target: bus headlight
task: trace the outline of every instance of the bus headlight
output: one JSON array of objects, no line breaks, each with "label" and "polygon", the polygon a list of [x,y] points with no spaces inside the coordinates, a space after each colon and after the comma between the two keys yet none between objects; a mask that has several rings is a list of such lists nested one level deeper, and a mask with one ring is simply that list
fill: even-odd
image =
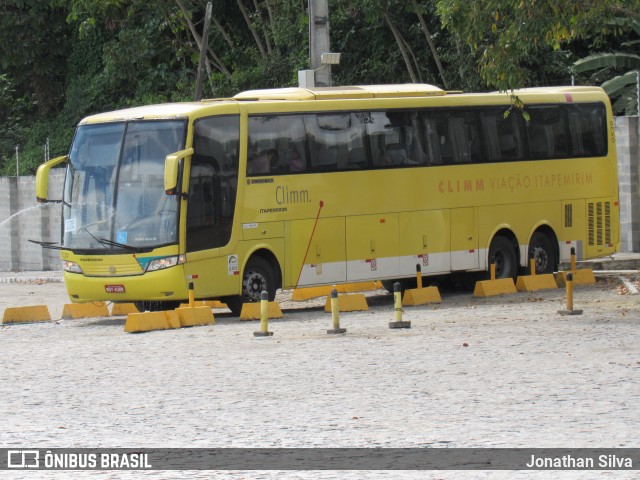
[{"label": "bus headlight", "polygon": [[186,259],[185,255],[174,256],[154,259],[149,263],[146,269],[147,272],[160,270],[172,267],[181,264],[185,263]]},{"label": "bus headlight", "polygon": [[63,262],[62,260],[62,266],[63,270],[68,272],[75,273],[83,273],[82,270],[79,265],[73,262],[64,260]]}]

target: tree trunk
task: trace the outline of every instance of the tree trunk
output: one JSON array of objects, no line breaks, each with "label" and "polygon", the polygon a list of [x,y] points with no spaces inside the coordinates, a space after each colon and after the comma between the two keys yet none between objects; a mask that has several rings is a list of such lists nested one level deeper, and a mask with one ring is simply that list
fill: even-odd
[{"label": "tree trunk", "polygon": [[[181,0],[175,0],[182,12],[188,27],[199,49],[201,48],[202,42],[202,38],[197,32],[192,22],[184,5]],[[232,75],[224,65],[219,57],[213,52],[211,48],[207,46],[207,50],[214,60],[214,66],[229,79],[231,79]],[[208,57],[205,63],[208,76],[211,74],[211,66]]]},{"label": "tree trunk", "polygon": [[220,32],[231,49],[235,49],[235,45],[234,43],[224,28],[221,24],[217,19],[216,17],[212,17],[212,21],[213,21],[216,27]]},{"label": "tree trunk", "polygon": [[254,6],[259,19],[260,19],[260,26],[264,34],[267,52],[270,54],[272,53],[272,47],[270,37],[266,27],[261,13],[260,6],[257,0],[253,0]]},{"label": "tree trunk", "polygon": [[432,36],[429,31],[425,21],[420,11],[416,0],[411,0],[415,11],[419,19],[420,24],[423,32],[425,36],[438,68],[440,76],[443,82],[444,89],[448,88],[448,85],[445,76],[443,67],[438,53],[434,44]]},{"label": "tree trunk", "polygon": [[248,13],[244,5],[241,0],[236,0],[239,7],[247,25],[252,34],[259,49],[263,57],[266,56],[266,51],[264,46],[257,32],[251,23]]},{"label": "tree trunk", "polygon": [[418,83],[418,80],[405,47],[405,44],[400,33],[390,17],[389,13],[385,11],[384,13],[384,17],[392,32],[395,38],[396,42],[405,62],[406,67],[412,81],[412,83]]}]

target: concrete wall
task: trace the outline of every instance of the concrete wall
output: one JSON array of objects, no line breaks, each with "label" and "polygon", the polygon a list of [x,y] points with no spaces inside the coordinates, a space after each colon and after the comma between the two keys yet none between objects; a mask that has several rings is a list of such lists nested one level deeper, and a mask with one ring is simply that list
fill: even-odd
[{"label": "concrete wall", "polygon": [[[36,271],[61,269],[58,251],[45,249],[27,240],[60,242],[61,228],[60,222],[61,210],[60,204],[38,204],[35,199],[35,177],[0,177],[0,271]],[[640,123],[638,117],[617,117],[615,127],[618,158],[620,190],[621,235],[621,252],[640,252]],[[55,169],[50,176],[48,199],[61,199],[64,176],[64,169]]]},{"label": "concrete wall", "polygon": [[[57,270],[61,268],[58,250],[44,249],[39,245],[27,241],[29,240],[60,242],[61,234],[61,206],[57,204],[37,204],[35,194],[35,177],[24,176],[19,177],[0,177],[0,271],[32,271]],[[64,176],[64,170],[58,169],[51,172],[49,188],[49,199],[61,199]]]},{"label": "concrete wall", "polygon": [[620,208],[621,234],[620,252],[640,252],[640,141],[639,136],[640,132],[639,117],[616,117],[616,137],[618,161]]}]

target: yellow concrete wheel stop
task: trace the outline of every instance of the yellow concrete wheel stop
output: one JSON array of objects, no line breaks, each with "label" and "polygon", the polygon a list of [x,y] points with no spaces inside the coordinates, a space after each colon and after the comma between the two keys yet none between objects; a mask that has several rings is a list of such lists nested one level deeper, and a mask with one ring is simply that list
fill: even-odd
[{"label": "yellow concrete wheel stop", "polygon": [[111,316],[124,316],[130,313],[140,313],[136,306],[132,303],[113,303],[111,310]]},{"label": "yellow concrete wheel stop", "polygon": [[514,294],[518,292],[512,278],[503,278],[499,279],[478,281],[476,283],[473,295],[475,297],[486,297],[507,294]]},{"label": "yellow concrete wheel stop", "polygon": [[[201,307],[205,306],[214,309],[219,309],[228,308],[226,304],[218,300],[203,300],[199,301],[194,301],[194,307]],[[182,303],[179,308],[189,307],[189,303]]]},{"label": "yellow concrete wheel stop", "polygon": [[352,293],[370,291],[374,291],[382,288],[381,282],[377,281],[370,281],[366,282],[361,282],[349,283],[336,286],[338,293]]},{"label": "yellow concrete wheel stop", "polygon": [[596,281],[594,274],[592,269],[580,269],[572,272],[557,272],[556,280],[558,287],[562,287],[566,286],[567,280],[567,274],[571,273],[573,276],[573,285],[595,285]]},{"label": "yellow concrete wheel stop", "polygon": [[442,303],[442,301],[438,288],[434,286],[432,287],[428,287],[405,290],[402,302],[403,306],[415,306],[436,303]]},{"label": "yellow concrete wheel stop", "polygon": [[[342,294],[338,296],[339,312],[364,311],[368,311],[368,306],[365,295],[360,293],[352,293],[350,294]],[[325,305],[324,311],[329,313],[332,312],[331,305],[331,298],[327,298]]]},{"label": "yellow concrete wheel stop", "polygon": [[5,324],[39,322],[50,321],[51,317],[47,305],[38,305],[36,306],[14,307],[7,308],[4,312],[2,323]]},{"label": "yellow concrete wheel stop", "polygon": [[[240,320],[259,320],[262,318],[261,311],[261,302],[252,302],[250,303],[245,303],[243,304],[240,316]],[[270,301],[267,306],[268,312],[268,317],[272,319],[277,318],[283,318],[283,314],[279,303],[274,301]]]},{"label": "yellow concrete wheel stop", "polygon": [[518,276],[516,283],[516,289],[520,292],[527,292],[548,289],[556,289],[558,286],[555,277],[551,274],[538,274],[534,275]]},{"label": "yellow concrete wheel stop", "polygon": [[110,316],[109,311],[105,303],[101,302],[94,302],[88,303],[67,304],[63,306],[62,319],[74,319],[87,318],[108,317]]},{"label": "yellow concrete wheel stop", "polygon": [[311,287],[297,288],[293,290],[292,295],[292,301],[303,301],[324,296],[330,295],[331,287],[329,286],[321,286],[317,287]]},{"label": "yellow concrete wheel stop", "polygon": [[[301,301],[324,296],[330,296],[331,290],[335,287],[329,286],[320,286],[316,287],[306,287],[294,289],[292,293],[292,300],[297,301]],[[335,285],[336,290],[340,293],[351,293],[377,290],[383,287],[380,281],[369,281],[365,282],[358,282]]]},{"label": "yellow concrete wheel stop", "polygon": [[183,307],[176,309],[179,317],[180,324],[182,327],[186,327],[215,324],[215,319],[211,308],[207,306],[196,306],[194,307]]},{"label": "yellow concrete wheel stop", "polygon": [[125,324],[124,331],[130,333],[144,332],[158,330],[162,330],[180,328],[181,326],[179,315],[175,309],[170,311],[147,312],[141,313],[134,313],[128,314]]}]

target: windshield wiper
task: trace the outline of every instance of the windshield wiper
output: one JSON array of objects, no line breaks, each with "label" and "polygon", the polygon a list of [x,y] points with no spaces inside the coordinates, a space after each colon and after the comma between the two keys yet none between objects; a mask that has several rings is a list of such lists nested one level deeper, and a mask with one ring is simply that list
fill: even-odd
[{"label": "windshield wiper", "polygon": [[58,245],[58,243],[56,242],[41,241],[33,240],[29,239],[28,241],[32,243],[40,245],[42,248],[49,249],[59,250],[63,249],[63,247]]},{"label": "windshield wiper", "polygon": [[101,238],[96,238],[97,241],[103,245],[106,246],[116,247],[135,252],[142,252],[146,250],[144,249],[143,249],[124,244],[107,239]]},{"label": "windshield wiper", "polygon": [[77,229],[76,233],[83,231],[90,235],[94,240],[102,246],[105,250],[108,249],[108,244],[107,244],[102,240],[98,238],[94,235],[88,230],[88,227],[101,222],[93,222],[95,223],[88,224],[83,226],[78,229]]}]

